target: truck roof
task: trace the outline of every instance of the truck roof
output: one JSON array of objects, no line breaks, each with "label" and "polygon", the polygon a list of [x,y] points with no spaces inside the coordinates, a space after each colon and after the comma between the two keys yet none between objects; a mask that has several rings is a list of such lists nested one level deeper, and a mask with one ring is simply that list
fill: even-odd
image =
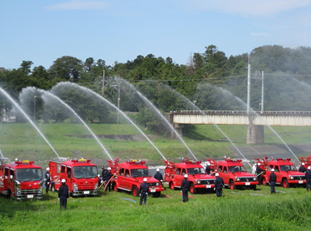
[{"label": "truck roof", "polygon": [[182,162],[184,163],[176,163],[174,164],[176,168],[202,168],[204,167],[200,164],[196,163],[188,163]]},{"label": "truck roof", "polygon": [[237,160],[225,159],[227,160],[217,161],[217,165],[226,166],[244,166],[242,162],[242,160]]},{"label": "truck roof", "polygon": [[148,168],[145,161],[141,161],[131,160],[132,161],[122,162],[124,163],[119,163],[118,166],[119,168],[134,169],[144,169]]},{"label": "truck roof", "polygon": [[4,163],[4,167],[8,167],[12,169],[34,168],[38,168],[42,169],[43,168],[39,166],[34,164],[34,161],[31,161],[26,160],[22,161],[16,161],[11,163],[5,164]]},{"label": "truck roof", "polygon": [[50,162],[55,162],[59,164],[68,166],[72,167],[79,166],[96,166],[96,164],[92,163],[90,162],[92,161],[82,158],[78,160],[74,160],[58,161],[52,161]]},{"label": "truck roof", "polygon": [[267,165],[294,165],[294,163],[290,160],[292,159],[275,159],[277,160],[273,160],[267,161]]}]

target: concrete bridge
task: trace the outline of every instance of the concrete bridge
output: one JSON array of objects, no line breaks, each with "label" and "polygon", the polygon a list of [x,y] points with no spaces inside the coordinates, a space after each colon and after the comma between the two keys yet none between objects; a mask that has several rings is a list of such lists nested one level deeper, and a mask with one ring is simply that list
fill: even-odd
[{"label": "concrete bridge", "polygon": [[252,112],[248,114],[246,111],[175,111],[170,113],[170,120],[181,133],[183,125],[188,124],[208,124],[231,125],[248,125],[247,140],[247,144],[260,144],[264,143],[264,125],[275,126],[311,126],[311,111],[266,111],[262,113],[260,112]]}]

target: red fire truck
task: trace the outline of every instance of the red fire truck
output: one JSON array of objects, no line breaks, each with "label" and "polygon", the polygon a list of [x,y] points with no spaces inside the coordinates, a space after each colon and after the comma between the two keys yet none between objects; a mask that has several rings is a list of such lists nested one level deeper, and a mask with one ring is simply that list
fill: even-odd
[{"label": "red fire truck", "polygon": [[140,186],[143,182],[143,178],[147,178],[147,182],[149,185],[149,192],[156,197],[159,197],[164,189],[163,184],[153,177],[149,176],[148,172],[148,168],[145,161],[137,160],[131,160],[126,162],[120,163],[118,159],[112,161],[108,161],[108,164],[111,168],[111,170],[115,177],[112,180],[112,184],[115,191],[122,190],[132,192],[133,196],[138,196],[140,188]]},{"label": "red fire truck", "polygon": [[304,173],[297,171],[291,159],[282,159],[280,158],[275,160],[275,159],[270,160],[269,161],[267,157],[262,160],[260,159],[257,160],[258,163],[261,163],[261,166],[263,166],[263,184],[267,184],[271,173],[271,169],[274,169],[277,177],[277,181],[276,183],[281,185],[285,188],[289,187],[291,185],[304,185],[306,184],[305,175]]},{"label": "red fire truck", "polygon": [[213,161],[216,162],[211,165],[215,167],[215,169],[223,179],[226,186],[227,186],[231,189],[234,189],[238,187],[250,188],[255,190],[258,183],[256,175],[250,173],[246,171],[244,166],[242,162],[242,160],[234,160],[227,158],[225,160],[219,161]]},{"label": "red fire truck", "polygon": [[16,161],[12,163],[2,163],[0,166],[0,190],[1,194],[5,195],[11,198],[14,198],[18,200],[25,199],[42,199],[43,195],[43,191],[42,187],[43,183],[43,174],[42,167],[35,165],[33,161],[23,160],[25,161]]},{"label": "red fire truck", "polygon": [[97,166],[86,159],[82,158],[78,160],[65,160],[50,161],[49,164],[51,180],[52,190],[58,191],[61,185],[61,179],[65,179],[68,186],[71,196],[86,196],[91,195],[93,196],[98,195],[98,180],[99,182]]},{"label": "red fire truck", "polygon": [[213,191],[215,187],[215,177],[210,175],[205,174],[205,171],[200,161],[185,160],[181,163],[177,163],[166,161],[166,164],[164,177],[164,181],[168,182],[171,189],[180,188],[185,174],[188,174],[188,179],[191,183],[190,190],[191,193],[195,193],[199,190]]},{"label": "red fire truck", "polygon": [[299,158],[302,164],[303,162],[305,164],[305,168],[308,168],[306,167],[311,166],[311,156],[306,156],[308,157],[301,157]]}]

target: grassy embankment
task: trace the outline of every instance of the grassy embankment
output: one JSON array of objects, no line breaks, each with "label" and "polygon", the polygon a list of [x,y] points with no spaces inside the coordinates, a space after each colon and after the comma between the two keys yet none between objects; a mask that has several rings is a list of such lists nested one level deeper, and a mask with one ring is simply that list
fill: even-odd
[{"label": "grassy embankment", "polygon": [[25,230],[72,230],[76,231],[83,230],[155,230],[174,230],[178,231],[187,230],[291,230],[310,230],[311,220],[311,193],[306,192],[304,188],[297,188],[289,189],[277,188],[278,194],[270,195],[268,186],[261,186],[259,190],[225,190],[223,198],[218,198],[213,194],[198,194],[192,195],[188,203],[182,203],[180,192],[167,189],[162,198],[149,198],[147,206],[141,208],[138,204],[138,199],[124,192],[111,192],[96,198],[70,198],[68,202],[68,209],[60,212],[56,194],[50,193],[48,199],[41,201],[18,202],[0,198],[0,230],[20,231]]}]

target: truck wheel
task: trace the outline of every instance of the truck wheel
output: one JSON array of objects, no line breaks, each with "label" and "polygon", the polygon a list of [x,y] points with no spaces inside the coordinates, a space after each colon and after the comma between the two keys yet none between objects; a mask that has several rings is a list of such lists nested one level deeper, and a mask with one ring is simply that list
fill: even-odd
[{"label": "truck wheel", "polygon": [[252,185],[251,188],[251,189],[256,190],[256,185]]},{"label": "truck wheel", "polygon": [[231,180],[229,182],[229,188],[232,190],[236,189],[235,188],[234,182],[235,181]]},{"label": "truck wheel", "polygon": [[196,188],[195,190],[194,184],[191,184],[190,188],[190,192],[193,194],[196,193]]},{"label": "truck wheel", "polygon": [[138,188],[135,186],[133,186],[132,191],[132,195],[136,197],[137,197],[139,193],[138,192]]},{"label": "truck wheel", "polygon": [[161,196],[161,192],[156,192],[152,195],[155,197],[160,197]]},{"label": "truck wheel", "polygon": [[171,182],[169,184],[170,189],[174,190],[175,189],[174,184],[175,183]]},{"label": "truck wheel", "polygon": [[282,184],[284,188],[288,188],[289,186],[287,179],[283,179],[282,182]]}]

